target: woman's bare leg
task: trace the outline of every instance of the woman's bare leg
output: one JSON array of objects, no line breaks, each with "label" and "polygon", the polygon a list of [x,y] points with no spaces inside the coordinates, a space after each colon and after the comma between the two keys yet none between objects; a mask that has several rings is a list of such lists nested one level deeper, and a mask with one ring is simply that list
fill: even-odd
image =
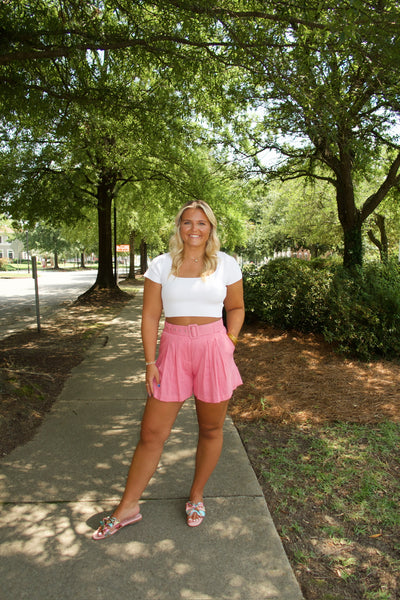
[{"label": "woman's bare leg", "polygon": [[[191,502],[196,503],[203,500],[204,487],[215,468],[219,460],[223,444],[223,426],[225,419],[229,400],[220,403],[214,404],[203,402],[196,399],[196,408],[199,427],[199,435],[196,455],[195,472],[189,498]],[[200,517],[193,515],[191,519],[195,521]]]},{"label": "woman's bare leg", "polygon": [[124,492],[119,505],[113,514],[120,521],[133,516],[139,512],[139,501],[145,489],[157,467],[163,450],[164,444],[168,437],[182,404],[181,402],[162,402],[150,396],[147,401],[142,420],[140,439],[134,453],[131,463]]}]

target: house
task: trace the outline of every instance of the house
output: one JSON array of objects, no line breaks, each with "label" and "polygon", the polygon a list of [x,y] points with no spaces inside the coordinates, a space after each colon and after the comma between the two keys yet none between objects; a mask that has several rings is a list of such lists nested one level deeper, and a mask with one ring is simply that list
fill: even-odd
[{"label": "house", "polygon": [[24,244],[21,240],[13,239],[12,240],[14,231],[7,225],[0,222],[0,259],[7,259],[11,261],[17,261],[26,260],[28,256],[24,248]]}]

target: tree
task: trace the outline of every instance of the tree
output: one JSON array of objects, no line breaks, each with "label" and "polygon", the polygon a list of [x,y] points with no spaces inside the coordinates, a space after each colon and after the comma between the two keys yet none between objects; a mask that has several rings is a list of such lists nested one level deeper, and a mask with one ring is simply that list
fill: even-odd
[{"label": "tree", "polygon": [[[241,64],[248,74],[240,83],[240,88],[231,90],[233,94],[246,92],[263,114],[253,131],[254,151],[273,149],[287,160],[282,164],[264,165],[258,161],[259,169],[270,177],[277,177],[283,180],[306,177],[328,182],[335,191],[338,215],[344,238],[344,265],[348,267],[362,263],[362,226],[400,179],[400,145],[393,126],[400,117],[397,71],[392,67],[400,61],[400,45],[398,41],[400,10],[396,2],[373,4],[355,1],[350,4],[321,2],[305,4],[302,9],[289,3],[286,8],[287,24],[277,23],[273,26],[261,16],[251,20],[231,20],[226,27],[226,36],[235,46],[234,54],[229,57],[230,64]],[[386,150],[385,174],[366,198],[357,197],[357,186],[364,174],[382,154]],[[251,6],[278,15],[279,3],[256,3]],[[281,48],[279,52],[271,50],[273,43]]]},{"label": "tree", "polygon": [[[116,287],[112,269],[111,226],[111,206],[124,186],[135,181],[168,179],[171,185],[177,185],[162,169],[172,162],[165,158],[165,148],[189,144],[190,128],[187,120],[192,118],[196,93],[204,114],[216,112],[205,103],[204,76],[209,75],[198,60],[191,60],[202,46],[208,46],[200,40],[208,26],[193,21],[181,23],[181,10],[170,4],[168,12],[164,11],[164,3],[143,3],[125,10],[118,3],[108,2],[97,5],[64,4],[62,8],[49,0],[36,2],[34,12],[29,2],[19,5],[14,14],[7,5],[1,7],[7,44],[0,47],[3,81],[7,82],[0,95],[3,107],[3,140],[6,144],[6,151],[2,158],[9,174],[2,182],[2,209],[17,218],[24,218],[33,222],[42,219],[53,222],[72,222],[80,217],[85,208],[95,201],[97,206],[99,230],[99,270],[94,289]],[[199,38],[194,46],[189,40],[192,34]],[[118,51],[129,46],[130,52]]]},{"label": "tree", "polygon": [[[64,3],[61,9],[53,0],[37,0],[34,12],[29,1],[20,4],[14,13],[7,3],[1,7],[4,26],[4,44],[0,45],[0,61],[4,86],[0,89],[5,112],[12,123],[17,103],[23,110],[32,107],[45,116],[46,109],[59,101],[87,106],[95,101],[104,108],[104,99],[128,98],[124,94],[126,80],[101,78],[89,79],[92,65],[105,74],[89,56],[112,55],[116,65],[120,57],[129,62],[131,75],[138,79],[143,69],[152,68],[155,76],[175,87],[183,104],[220,128],[240,105],[242,114],[248,106],[264,110],[264,117],[249,137],[238,120],[226,129],[222,137],[232,143],[243,133],[242,153],[260,148],[274,148],[287,159],[283,168],[261,168],[265,173],[286,179],[306,176],[327,181],[335,189],[338,214],[344,237],[344,263],[348,266],[362,263],[361,229],[363,225],[399,179],[400,160],[399,145],[390,128],[399,116],[397,77],[392,65],[398,63],[400,50],[397,42],[400,9],[393,0],[375,5],[356,0],[349,3],[308,2],[302,9],[293,3],[224,1],[216,6],[205,1],[189,4],[184,0],[162,0],[124,5],[119,2]],[[384,147],[391,149],[384,178],[369,197],[358,198],[356,184]],[[72,66],[74,77],[70,86],[63,85]],[[42,27],[33,24],[38,19]]]},{"label": "tree", "polygon": [[123,187],[135,181],[173,181],[163,171],[170,159],[165,149],[187,145],[186,139],[189,129],[182,119],[191,109],[174,87],[163,79],[153,66],[141,68],[141,77],[132,80],[130,66],[124,58],[117,60],[105,55],[101,61],[97,55],[91,59],[85,55],[80,64],[63,68],[63,83],[66,90],[72,89],[77,78],[77,69],[87,85],[103,80],[103,89],[116,87],[125,82],[126,90],[110,106],[75,103],[67,112],[61,113],[46,135],[32,117],[23,115],[24,119],[31,128],[15,130],[7,134],[7,150],[2,157],[7,166],[7,177],[3,179],[3,209],[17,218],[24,218],[34,222],[41,218],[54,223],[79,219],[84,208],[95,204],[98,213],[99,269],[94,289],[111,289],[116,287],[112,266],[111,212],[113,203]]},{"label": "tree", "polygon": [[71,243],[74,251],[80,255],[80,267],[85,269],[86,263],[86,257],[89,253],[97,256],[98,246],[98,240],[96,222],[96,211],[93,209],[89,209],[81,216],[83,217],[72,225],[63,225],[61,228],[62,236]]},{"label": "tree", "polygon": [[390,255],[398,254],[400,239],[400,213],[399,192],[398,188],[394,188],[384,201],[380,204],[380,212],[373,215],[368,219],[367,226],[367,234],[370,240],[378,250],[382,262],[387,262]]},{"label": "tree", "polygon": [[[59,269],[59,257],[66,254],[72,250],[72,245],[68,240],[64,238],[62,230],[38,223],[34,229],[29,232],[29,241],[30,249],[33,254],[37,252],[45,254],[52,254],[54,258],[54,269]],[[22,240],[26,244],[26,233],[24,232],[15,236]]]},{"label": "tree", "polygon": [[313,257],[328,251],[336,251],[341,244],[340,226],[335,209],[335,202],[328,185],[324,182],[307,183],[299,180],[289,181],[283,184],[271,183],[267,188],[261,180],[255,180],[256,186],[251,203],[252,207],[252,230],[245,252],[254,260],[259,260],[265,257],[271,257],[274,253],[302,247],[310,250]]},{"label": "tree", "polygon": [[242,244],[246,235],[245,215],[247,211],[246,201],[247,195],[247,187],[240,178],[237,169],[228,162],[224,164],[220,157],[216,158],[206,146],[192,146],[182,143],[170,148],[157,161],[153,160],[153,178],[149,180],[129,182],[122,190],[118,202],[118,222],[123,222],[118,228],[118,237],[122,234],[126,241],[133,230],[138,248],[143,239],[150,249],[153,256],[168,249],[168,242],[173,230],[173,218],[182,204],[193,199],[204,199],[212,205],[220,224],[219,235],[225,248],[233,250]]},{"label": "tree", "polygon": [[373,220],[379,231],[380,235],[380,240],[375,235],[373,229],[368,229],[368,235],[373,244],[379,249],[380,257],[382,262],[387,262],[388,260],[389,247],[388,240],[386,232],[385,220],[385,216],[381,214],[376,213]]}]

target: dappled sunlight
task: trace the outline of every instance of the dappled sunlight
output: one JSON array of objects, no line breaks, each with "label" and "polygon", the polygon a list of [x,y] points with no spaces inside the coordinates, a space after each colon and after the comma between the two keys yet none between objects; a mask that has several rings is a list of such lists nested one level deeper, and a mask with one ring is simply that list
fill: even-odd
[{"label": "dappled sunlight", "polygon": [[[0,550],[3,593],[7,595],[11,589],[15,589],[15,567],[19,573],[18,585],[27,590],[41,581],[52,581],[53,597],[63,597],[62,591],[68,584],[79,590],[80,597],[88,597],[95,581],[105,590],[112,590],[114,595],[124,597],[128,588],[133,596],[145,600],[166,600],[170,598],[170,589],[176,590],[176,598],[202,599],[209,598],[222,600],[268,598],[279,600],[289,582],[271,548],[271,538],[266,530],[262,536],[259,528],[245,526],[249,498],[237,500],[223,499],[208,499],[207,524],[196,530],[187,527],[181,500],[144,501],[142,507],[143,521],[136,525],[125,528],[107,541],[93,542],[91,535],[98,521],[98,505],[82,503],[10,506],[0,520],[4,533],[4,543]],[[245,548],[252,548],[251,561],[243,560]],[[262,500],[258,499],[252,509],[259,512]],[[215,569],[210,569],[210,548]],[[232,521],[233,509],[239,515]],[[232,552],[232,539],[238,551]],[[13,524],[12,530],[7,524],[9,518]],[[38,588],[32,597],[39,598]],[[223,563],[223,570],[217,567]]]},{"label": "dappled sunlight", "polygon": [[189,459],[191,462],[194,458],[195,446],[190,447],[186,447],[186,446],[182,449],[177,449],[175,443],[169,452],[167,448],[164,452],[161,460],[163,464],[170,466],[176,462]]},{"label": "dappled sunlight", "polygon": [[[108,498],[107,505],[117,500],[122,493],[134,449],[139,439],[140,421],[143,410],[143,402],[111,400],[97,404],[97,411],[93,411],[90,402],[65,403],[52,413],[43,425],[39,436],[27,445],[16,450],[2,464],[2,473],[0,477],[0,499],[7,501],[17,498],[21,501],[50,501],[97,500],[102,497]],[[193,400],[181,410],[170,437],[166,443],[159,466],[145,493],[145,497],[159,497],[167,494],[171,497],[189,493],[197,442],[197,422]],[[235,459],[233,455],[234,450],[227,447],[215,474],[210,483],[212,489],[221,481],[226,486],[226,460],[229,464]]]},{"label": "dappled sunlight", "polygon": [[178,563],[174,565],[173,569],[176,574],[181,576],[189,574],[192,568],[190,564],[184,563]]},{"label": "dappled sunlight", "polygon": [[[134,540],[124,543],[123,547],[124,553],[127,558],[136,559],[140,558],[142,559],[146,558],[150,558],[152,554],[148,545],[141,541]],[[113,543],[108,550],[107,554],[112,558],[118,561],[121,551],[121,545],[117,543]]]},{"label": "dappled sunlight", "polygon": [[23,501],[36,501],[69,500],[78,498],[95,497],[100,493],[112,490],[113,495],[119,495],[123,487],[131,457],[138,438],[140,418],[143,410],[143,404],[135,402],[118,401],[105,401],[98,405],[97,412],[92,411],[90,403],[80,402],[63,405],[52,412],[41,428],[40,435],[26,445],[17,449],[2,462],[2,473],[0,477],[0,498],[5,501],[17,498]]},{"label": "dappled sunlight", "polygon": [[0,519],[0,527],[5,528],[5,518],[14,523],[12,532],[4,528],[3,537],[7,542],[7,551],[0,551],[0,557],[22,555],[25,559],[35,564],[37,568],[50,566],[69,559],[78,557],[82,550],[82,542],[75,529],[74,522],[77,518],[76,512],[68,507],[61,508],[57,505],[41,504],[43,505],[21,505],[9,506]]},{"label": "dappled sunlight", "polygon": [[[212,595],[207,595],[201,594],[203,595],[199,596],[199,592],[194,590],[195,589],[182,589],[181,592],[181,596],[182,600],[191,600],[194,598],[198,598],[202,600],[214,600]],[[232,595],[231,598],[235,598]]]},{"label": "dappled sunlight", "polygon": [[235,516],[231,516],[228,524],[220,522],[214,524],[211,530],[212,534],[218,534],[220,537],[232,540],[234,540],[237,535],[245,536],[249,535],[251,531],[248,525],[243,522],[243,519]]},{"label": "dappled sunlight", "polygon": [[262,418],[270,421],[303,423],[307,422],[320,423],[326,420],[346,420],[354,422],[378,422],[387,419],[400,423],[400,364],[384,360],[363,362],[337,355],[321,336],[291,332],[277,333],[273,328],[259,325],[245,328],[235,357],[245,384],[236,390],[230,407],[232,417],[247,420]]},{"label": "dappled sunlight", "polygon": [[102,469],[109,470],[111,469],[111,465],[108,463],[97,463],[96,466],[97,469]]}]

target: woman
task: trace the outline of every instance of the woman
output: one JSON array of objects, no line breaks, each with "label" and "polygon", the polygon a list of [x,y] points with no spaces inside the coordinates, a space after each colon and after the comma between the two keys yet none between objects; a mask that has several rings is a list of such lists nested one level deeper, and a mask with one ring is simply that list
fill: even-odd
[{"label": "woman", "polygon": [[[140,440],[133,456],[123,497],[113,515],[105,518],[93,536],[97,540],[112,535],[125,526],[140,521],[139,501],[159,462],[163,448],[183,402],[194,394],[195,398],[199,430],[194,477],[186,506],[187,524],[192,527],[200,525],[206,515],[203,500],[204,488],[220,457],[223,440],[223,426],[229,401],[235,388],[242,383],[239,372],[234,362],[233,353],[244,318],[242,276],[236,260],[221,251],[216,229],[216,219],[209,205],[201,200],[184,205],[175,219],[176,230],[170,241],[170,252],[154,259],[145,275],[142,320],[142,336],[146,365],[146,385],[148,397],[142,421]],[[156,353],[159,322],[164,309],[165,325],[161,338],[158,359]],[[226,330],[222,320],[223,306],[226,312]]]}]

